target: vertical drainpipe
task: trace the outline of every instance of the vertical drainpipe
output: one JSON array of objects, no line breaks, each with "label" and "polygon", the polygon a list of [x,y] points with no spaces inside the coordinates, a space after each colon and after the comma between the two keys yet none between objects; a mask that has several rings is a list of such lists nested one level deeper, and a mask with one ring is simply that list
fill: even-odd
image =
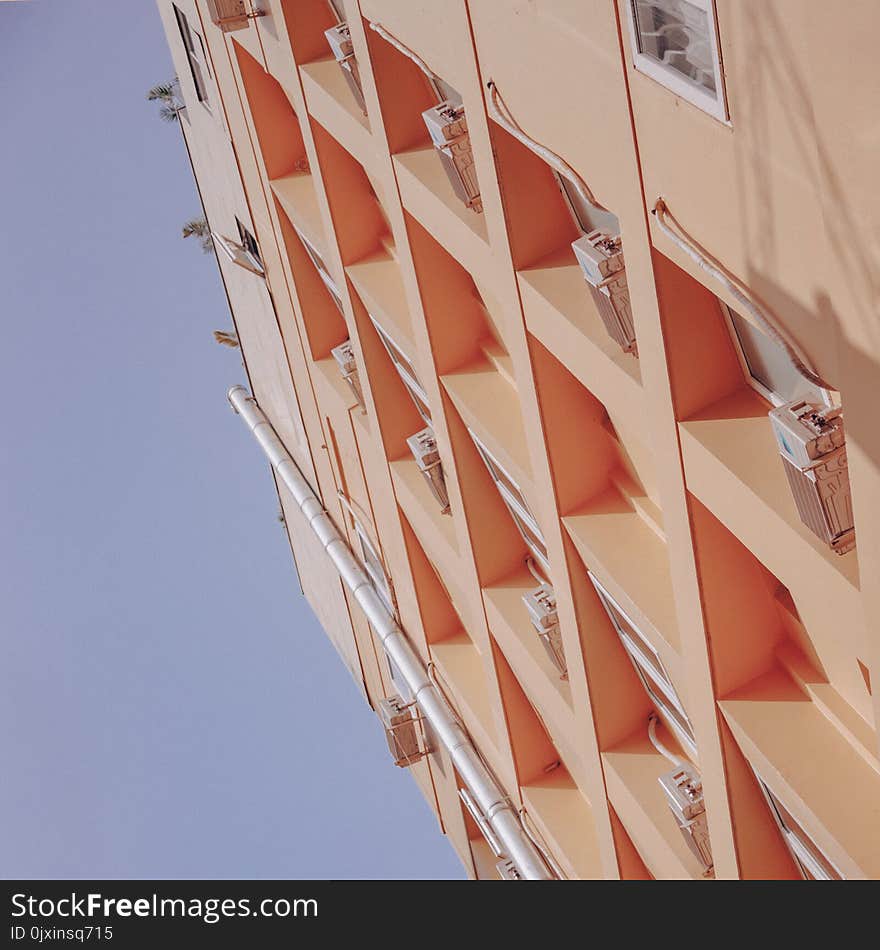
[{"label": "vertical drainpipe", "polygon": [[404,678],[419,709],[450,756],[462,782],[486,818],[508,859],[514,863],[521,877],[527,880],[553,880],[554,876],[526,833],[506,794],[498,785],[470,739],[429,677],[423,664],[403,631],[383,603],[363,569],[253,397],[243,386],[234,386],[228,393],[229,403],[245,422],[265,453],[277,475],[290,491],[312,531],[317,536],[345,585],[362,609],[386,652]]}]

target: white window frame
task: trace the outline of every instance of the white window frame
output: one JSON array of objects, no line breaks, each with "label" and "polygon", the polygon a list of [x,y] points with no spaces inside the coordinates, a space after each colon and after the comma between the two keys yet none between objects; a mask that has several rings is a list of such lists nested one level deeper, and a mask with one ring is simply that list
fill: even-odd
[{"label": "white window frame", "polygon": [[331,12],[337,19],[339,24],[345,24],[346,22],[344,3],[340,0],[327,0],[327,4]]},{"label": "white window frame", "polygon": [[[265,266],[259,253],[259,245],[257,240],[253,233],[248,229],[240,219],[236,216],[235,218],[240,239],[240,245],[250,261],[260,272],[265,273]],[[248,241],[252,242],[256,250],[255,254],[248,246]]]},{"label": "white window frame", "polygon": [[438,105],[444,102],[449,102],[456,107],[463,107],[463,100],[461,94],[445,80],[433,73],[429,80],[429,82],[438,100]]},{"label": "white window frame", "polygon": [[[487,469],[519,532],[531,553],[538,561],[549,579],[550,569],[549,558],[543,533],[534,516],[527,506],[521,488],[474,432],[469,428],[467,429]],[[498,476],[500,472],[518,493],[519,498],[515,497],[505,483]],[[543,546],[536,548],[536,542]]]},{"label": "white window frame", "polygon": [[353,525],[360,544],[363,565],[378,595],[386,608],[393,617],[397,615],[396,603],[393,591],[393,585],[385,569],[384,563],[377,549],[358,520],[353,518]]},{"label": "white window frame", "polygon": [[568,211],[575,224],[584,235],[597,230],[612,236],[620,236],[620,221],[613,212],[590,209],[589,215],[595,220],[584,220],[577,202],[571,193],[577,191],[574,184],[555,170],[551,168],[552,173],[557,183]]},{"label": "white window frame", "polygon": [[[732,308],[719,298],[716,298],[731,337],[736,354],[747,383],[755,391],[775,407],[785,404],[790,401],[774,391],[768,388],[753,375],[734,321]],[[816,401],[823,405],[831,406],[833,403],[828,393],[818,387],[813,387],[813,393],[802,396],[806,401],[811,402]],[[736,315],[745,322],[751,322],[737,311]],[[756,327],[759,333],[765,333],[760,327]],[[772,339],[768,338],[772,344]]]},{"label": "white window frame", "polygon": [[186,15],[176,4],[172,4],[188,63],[197,99],[210,112],[208,85],[205,74],[211,79],[211,72],[207,62],[206,48],[201,34],[192,28]]},{"label": "white window frame", "polygon": [[398,694],[407,704],[413,700],[413,696],[410,688],[402,673],[389,655],[385,654],[389,671],[389,675],[392,683],[398,692]]},{"label": "white window frame", "polygon": [[706,13],[709,23],[709,39],[716,93],[714,98],[709,92],[674,69],[664,65],[641,51],[635,6],[638,0],[624,0],[627,9],[634,69],[644,74],[723,123],[730,124],[720,45],[720,40],[714,0],[685,0],[690,4]]},{"label": "white window frame", "polygon": [[[657,651],[625,611],[591,571],[588,576],[602,602],[619,638],[645,689],[666,724],[673,732],[692,759],[697,762],[697,747],[692,724]],[[638,636],[638,641],[620,624],[615,612],[625,619]],[[685,721],[687,730],[680,724],[678,716]]]},{"label": "white window frame", "polygon": [[426,392],[417,377],[413,362],[406,353],[377,321],[372,315],[368,313],[369,317],[393,363],[396,370],[423,420],[433,428],[433,423]]},{"label": "white window frame", "polygon": [[[797,828],[790,828],[779,809],[783,808],[788,814],[791,812],[754,769],[753,771],[776,824],[800,872],[805,879],[823,880],[825,881],[846,879],[836,866],[823,852],[792,815],[792,820],[797,824]],[[815,858],[811,850],[815,850],[834,873],[835,877]],[[802,836],[809,841],[809,847],[803,842]]]},{"label": "white window frame", "polygon": [[220,249],[230,261],[259,276],[265,277],[265,269],[256,262],[251,254],[240,244],[233,239],[211,230],[211,235],[216,247]]},{"label": "white window frame", "polygon": [[340,313],[344,315],[343,305],[340,291],[338,286],[330,274],[322,255],[301,230],[294,225],[293,227],[326,288],[333,298]]}]

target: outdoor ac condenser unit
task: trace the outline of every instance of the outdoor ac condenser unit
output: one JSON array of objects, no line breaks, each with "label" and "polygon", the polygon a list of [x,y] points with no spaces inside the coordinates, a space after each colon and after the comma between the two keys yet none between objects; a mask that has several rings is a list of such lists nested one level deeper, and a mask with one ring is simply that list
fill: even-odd
[{"label": "outdoor ac condenser unit", "polygon": [[612,236],[596,230],[582,236],[571,245],[592,294],[602,320],[608,333],[624,351],[637,356],[636,340],[620,236]]},{"label": "outdoor ac condenser unit", "polygon": [[667,802],[691,851],[703,867],[704,875],[709,876],[713,868],[713,863],[701,779],[695,768],[687,763],[683,763],[670,772],[660,776],[659,781],[667,798]]},{"label": "outdoor ac condenser unit", "polygon": [[208,10],[211,21],[224,32],[231,32],[249,27],[251,18],[265,15],[265,11],[252,11],[247,0],[208,0]]},{"label": "outdoor ac condenser unit", "polygon": [[366,116],[367,113],[365,101],[363,94],[357,61],[355,56],[349,28],[346,23],[341,23],[325,31],[325,36],[336,60],[339,65],[359,107]]},{"label": "outdoor ac condenser unit", "polygon": [[841,555],[855,548],[855,536],[842,411],[841,407],[825,407],[801,400],[785,404],[771,411],[769,415],[783,461],[783,466],[800,516],[805,525]]},{"label": "outdoor ac condenser unit", "polygon": [[450,507],[440,458],[435,437],[432,428],[428,426],[408,438],[407,443],[411,452],[434,496],[440,505],[443,514],[449,513]]},{"label": "outdoor ac condenser unit", "polygon": [[464,107],[447,100],[421,114],[449,179],[456,194],[466,206],[479,213],[483,211]]},{"label": "outdoor ac condenser unit", "polygon": [[522,599],[529,613],[531,621],[551,662],[559,672],[561,680],[568,679],[567,664],[563,647],[554,590],[549,584],[543,584],[523,595]]},{"label": "outdoor ac condenser unit", "polygon": [[352,345],[349,339],[331,350],[331,354],[336,362],[343,378],[353,393],[361,410],[366,411],[362,388],[360,384],[358,370]]},{"label": "outdoor ac condenser unit", "polygon": [[380,701],[379,714],[386,731],[386,738],[396,766],[407,767],[422,759],[424,753],[420,746],[416,723],[411,710],[399,695],[394,695]]}]

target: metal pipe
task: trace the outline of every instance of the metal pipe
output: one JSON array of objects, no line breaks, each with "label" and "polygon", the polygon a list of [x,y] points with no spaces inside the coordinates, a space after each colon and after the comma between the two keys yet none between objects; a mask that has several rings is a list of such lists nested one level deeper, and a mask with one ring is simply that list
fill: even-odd
[{"label": "metal pipe", "polygon": [[369,578],[251,394],[243,386],[233,386],[228,393],[229,402],[246,423],[270,461],[276,473],[288,489],[349,590],[362,609],[384,649],[404,678],[415,702],[440,742],[446,749],[468,793],[482,813],[508,859],[515,864],[522,878],[529,880],[551,880],[555,877],[525,831],[510,801],[483,762],[480,754],[431,680],[420,658],[374,588]]},{"label": "metal pipe", "polygon": [[826,392],[829,397],[836,388],[815,371],[799,344],[776,317],[762,308],[749,296],[748,289],[719,261],[689,235],[669,210],[663,198],[658,197],[652,212],[661,231],[699,266],[733,295],[771,339],[781,346],[797,372],[809,382]]},{"label": "metal pipe", "polygon": [[515,120],[503,100],[493,80],[489,80],[487,84],[489,92],[489,110],[495,120],[509,133],[527,148],[548,164],[559,174],[573,184],[583,201],[597,211],[607,213],[608,209],[599,202],[585,181],[575,169],[559,155],[529,136]]},{"label": "metal pipe", "polygon": [[657,714],[653,712],[649,715],[648,724],[648,733],[649,739],[656,750],[663,756],[677,767],[684,765],[684,760],[670,751],[659,739],[656,734],[656,728],[658,721]]}]

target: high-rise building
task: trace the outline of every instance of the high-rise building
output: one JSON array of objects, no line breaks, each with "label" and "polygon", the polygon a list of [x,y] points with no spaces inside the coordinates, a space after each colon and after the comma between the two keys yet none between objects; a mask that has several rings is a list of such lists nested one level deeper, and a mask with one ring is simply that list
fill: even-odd
[{"label": "high-rise building", "polygon": [[880,193],[876,186],[880,89],[874,46],[880,6],[854,0],[832,18],[818,0],[158,0],[179,78],[179,120],[199,185],[254,400],[232,396],[258,434],[276,431],[274,476],[304,594],[387,733],[393,761],[409,769],[471,877],[718,878],[880,878],[880,754],[876,686],[880,662]]}]

